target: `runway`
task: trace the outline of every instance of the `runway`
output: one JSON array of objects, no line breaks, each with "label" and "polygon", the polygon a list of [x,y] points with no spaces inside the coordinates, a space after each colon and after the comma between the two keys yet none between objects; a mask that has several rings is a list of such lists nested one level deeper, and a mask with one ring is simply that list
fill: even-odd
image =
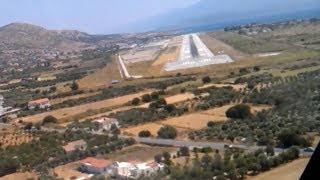
[{"label": "runway", "polygon": [[183,41],[181,47],[180,56],[178,60],[176,61],[167,63],[164,68],[167,71],[173,71],[175,70],[191,68],[205,66],[215,64],[229,63],[234,61],[226,54],[216,55],[214,55],[202,41],[197,34],[190,34],[188,35],[184,35],[183,37]]}]

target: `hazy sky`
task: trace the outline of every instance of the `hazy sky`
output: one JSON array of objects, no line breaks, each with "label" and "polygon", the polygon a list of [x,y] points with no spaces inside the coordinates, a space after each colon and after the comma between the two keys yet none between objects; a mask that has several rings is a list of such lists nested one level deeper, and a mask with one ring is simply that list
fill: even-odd
[{"label": "hazy sky", "polygon": [[[130,25],[147,19],[151,17],[191,6],[200,0],[1,0],[0,5],[0,26],[15,22],[20,22],[29,23],[42,26],[51,29],[74,29],[92,33],[102,33],[100,34],[110,33],[130,31]],[[259,12],[264,10],[271,9],[277,11],[292,10],[293,6],[303,8],[303,6],[311,3],[319,5],[320,0],[201,0],[209,2],[209,7],[201,7],[200,10],[204,9],[208,12],[222,12],[226,11],[229,14],[236,11],[247,11],[251,9],[259,9]],[[189,16],[196,15],[191,9],[190,13],[186,13],[185,16]]]},{"label": "hazy sky", "polygon": [[121,26],[159,14],[165,13],[174,9],[179,8],[188,7],[199,0],[1,0],[0,5],[0,26],[14,22],[22,22],[35,24],[47,27],[53,29],[76,29],[92,33],[105,33],[112,32],[119,29]]}]

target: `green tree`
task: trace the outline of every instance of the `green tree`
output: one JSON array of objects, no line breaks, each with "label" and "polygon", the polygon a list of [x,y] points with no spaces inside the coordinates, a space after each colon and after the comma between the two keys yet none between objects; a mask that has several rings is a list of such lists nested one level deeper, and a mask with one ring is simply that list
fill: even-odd
[{"label": "green tree", "polygon": [[205,76],[202,78],[202,82],[205,84],[211,82],[211,78],[209,76]]},{"label": "green tree", "polygon": [[146,94],[142,95],[142,101],[145,102],[150,102],[152,99],[150,95],[151,94]]},{"label": "green tree", "polygon": [[139,137],[150,137],[151,135],[150,131],[146,130],[143,130],[139,132]]},{"label": "green tree", "polygon": [[159,138],[168,139],[175,139],[177,135],[177,131],[174,127],[167,125],[163,126],[165,127],[161,127],[157,133]]},{"label": "green tree", "polygon": [[251,110],[250,106],[249,106],[245,104],[240,104],[233,106],[229,108],[226,112],[226,116],[229,118],[239,119],[243,119],[247,118],[251,116]]},{"label": "green tree", "polygon": [[184,147],[180,147],[179,153],[180,151],[180,156],[189,156],[190,155],[189,148],[185,146]]},{"label": "green tree", "polygon": [[43,125],[44,125],[48,123],[57,123],[58,122],[57,118],[53,117],[55,116],[50,115],[48,116],[47,116],[43,119],[42,124]]},{"label": "green tree", "polygon": [[78,90],[79,89],[79,85],[75,82],[73,82],[70,86],[71,90],[74,91]]},{"label": "green tree", "polygon": [[131,102],[132,105],[136,106],[140,103],[140,99],[138,98],[134,98]]}]

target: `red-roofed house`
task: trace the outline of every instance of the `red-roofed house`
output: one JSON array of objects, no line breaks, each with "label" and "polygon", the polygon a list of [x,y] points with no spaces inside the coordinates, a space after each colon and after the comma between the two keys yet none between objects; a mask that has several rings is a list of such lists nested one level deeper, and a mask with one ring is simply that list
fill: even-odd
[{"label": "red-roofed house", "polygon": [[81,160],[81,163],[80,170],[90,174],[99,174],[110,173],[112,170],[112,162],[111,162],[108,160],[103,159],[99,159],[92,157],[88,157],[88,158]]},{"label": "red-roofed house", "polygon": [[37,107],[41,109],[46,109],[50,107],[51,107],[50,100],[47,98],[43,98],[45,99],[41,99],[30,101],[28,103],[28,109],[35,109]]},{"label": "red-roofed house", "polygon": [[99,130],[103,130],[103,129],[108,131],[111,130],[112,125],[117,125],[115,126],[119,127],[119,123],[117,119],[104,117],[102,118],[96,119],[92,121],[93,123],[97,124],[97,126]]},{"label": "red-roofed house", "polygon": [[63,146],[64,151],[67,153],[73,152],[74,151],[78,149],[79,150],[85,150],[87,147],[87,143],[83,140],[76,140],[78,141],[73,141],[68,143],[67,145]]}]

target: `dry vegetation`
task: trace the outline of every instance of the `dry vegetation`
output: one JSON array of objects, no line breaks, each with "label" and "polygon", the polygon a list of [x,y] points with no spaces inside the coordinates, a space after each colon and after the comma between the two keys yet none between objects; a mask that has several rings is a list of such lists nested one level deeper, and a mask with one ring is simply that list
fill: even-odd
[{"label": "dry vegetation", "polygon": [[83,89],[96,89],[108,86],[109,85],[110,85],[112,80],[121,80],[121,77],[119,71],[118,65],[116,61],[116,57],[113,56],[112,59],[113,60],[104,67],[95,71],[95,72],[83,78],[76,82],[78,83],[80,88]]},{"label": "dry vegetation", "polygon": [[33,179],[37,179],[37,177],[36,173],[31,172],[27,172],[21,173],[23,172],[16,172],[18,173],[13,173],[0,178],[2,180],[22,180]]},{"label": "dry vegetation", "polygon": [[19,145],[23,143],[27,143],[35,139],[36,138],[33,134],[29,133],[11,132],[1,132],[0,135],[0,148],[6,148],[8,146],[12,146]]},{"label": "dry vegetation", "polygon": [[78,162],[73,162],[75,163],[71,163],[54,168],[54,173],[59,177],[66,179],[71,179],[71,177],[84,178],[88,177],[88,175],[80,172],[76,169],[80,166],[80,163]]},{"label": "dry vegetation", "polygon": [[265,172],[253,177],[249,177],[246,179],[253,180],[268,180],[272,179],[291,180],[298,180],[302,174],[309,160],[310,159],[302,158],[304,159],[299,159],[284,165],[277,168],[271,170],[267,172]]}]

